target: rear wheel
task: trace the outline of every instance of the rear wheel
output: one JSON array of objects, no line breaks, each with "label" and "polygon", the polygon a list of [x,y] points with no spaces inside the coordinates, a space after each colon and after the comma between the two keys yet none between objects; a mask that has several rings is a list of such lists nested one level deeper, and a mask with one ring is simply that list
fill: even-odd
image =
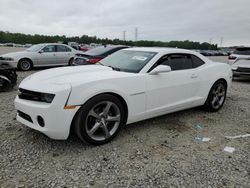
[{"label": "rear wheel", "polygon": [[219,80],[213,85],[210,91],[207,99],[205,105],[204,103],[205,110],[212,112],[215,112],[219,110],[223,105],[225,101],[226,97],[226,95],[227,87],[225,82],[221,80]]},{"label": "rear wheel", "polygon": [[18,64],[18,68],[23,71],[27,71],[31,69],[32,67],[32,62],[28,59],[21,59]]},{"label": "rear wheel", "polygon": [[72,66],[74,59],[75,58],[71,58],[69,61],[68,65],[71,66]]},{"label": "rear wheel", "polygon": [[104,144],[110,141],[117,135],[121,128],[126,122],[126,117],[124,109],[120,100],[113,96],[108,94],[102,94],[104,95],[99,95],[91,99],[83,106],[80,109],[76,116],[76,119],[74,127],[76,133],[80,139],[94,145],[99,145]]}]

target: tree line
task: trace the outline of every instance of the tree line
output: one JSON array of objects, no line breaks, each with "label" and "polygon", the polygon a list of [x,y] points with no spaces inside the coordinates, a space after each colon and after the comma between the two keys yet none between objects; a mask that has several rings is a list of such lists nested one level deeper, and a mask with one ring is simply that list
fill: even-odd
[{"label": "tree line", "polygon": [[77,36],[71,37],[67,37],[64,35],[61,36],[57,35],[52,36],[35,34],[36,35],[17,33],[12,33],[8,32],[0,31],[0,43],[6,43],[27,44],[50,43],[55,43],[60,41],[65,43],[70,42],[76,42],[82,44],[98,43],[99,44],[110,44],[119,45],[117,44],[124,45],[132,46],[147,47],[174,47],[187,49],[216,50],[217,50],[217,44],[210,44],[206,42],[203,43],[190,41],[189,40],[181,41],[171,41],[167,42],[159,41],[149,41],[145,40],[135,41],[128,40],[130,41],[125,41],[118,39],[99,38],[95,36],[82,35],[81,37]]}]

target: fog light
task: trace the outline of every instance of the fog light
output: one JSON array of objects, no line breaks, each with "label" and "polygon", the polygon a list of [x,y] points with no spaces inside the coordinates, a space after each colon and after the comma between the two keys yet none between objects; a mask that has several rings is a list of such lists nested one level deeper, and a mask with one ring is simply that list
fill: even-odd
[{"label": "fog light", "polygon": [[39,125],[42,127],[46,126],[45,125],[44,119],[40,116],[37,116],[37,120]]}]

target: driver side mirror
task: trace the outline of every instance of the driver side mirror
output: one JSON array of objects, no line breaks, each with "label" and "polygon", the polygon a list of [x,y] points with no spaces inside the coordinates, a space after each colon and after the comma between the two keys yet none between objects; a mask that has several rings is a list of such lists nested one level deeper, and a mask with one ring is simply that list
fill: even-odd
[{"label": "driver side mirror", "polygon": [[166,65],[160,65],[158,66],[152,70],[149,74],[152,75],[156,75],[160,73],[164,73],[171,72],[171,67]]},{"label": "driver side mirror", "polygon": [[44,50],[42,49],[37,53],[41,53],[39,54],[44,53]]}]

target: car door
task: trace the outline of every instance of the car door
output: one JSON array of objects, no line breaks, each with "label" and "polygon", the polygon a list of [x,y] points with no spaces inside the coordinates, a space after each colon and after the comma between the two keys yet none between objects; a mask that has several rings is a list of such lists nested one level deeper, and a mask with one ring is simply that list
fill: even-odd
[{"label": "car door", "polygon": [[60,65],[68,65],[69,61],[72,56],[71,49],[63,45],[56,45],[57,49],[56,55],[57,57],[57,64]]},{"label": "car door", "polygon": [[161,73],[156,75],[152,75],[148,74],[146,79],[147,85],[146,95],[147,97],[147,111],[148,115],[158,115],[166,113],[168,111],[174,111],[175,109],[179,109],[188,107],[192,105],[192,102],[196,100],[199,87],[199,71],[193,68],[193,63],[190,55],[186,54],[171,54],[162,57],[151,69],[151,70],[159,65],[167,65],[171,67],[171,72]]},{"label": "car door", "polygon": [[55,45],[48,45],[46,46],[39,51],[37,57],[36,56],[36,61],[38,66],[48,66],[56,64],[57,60],[56,53],[56,49]]}]

